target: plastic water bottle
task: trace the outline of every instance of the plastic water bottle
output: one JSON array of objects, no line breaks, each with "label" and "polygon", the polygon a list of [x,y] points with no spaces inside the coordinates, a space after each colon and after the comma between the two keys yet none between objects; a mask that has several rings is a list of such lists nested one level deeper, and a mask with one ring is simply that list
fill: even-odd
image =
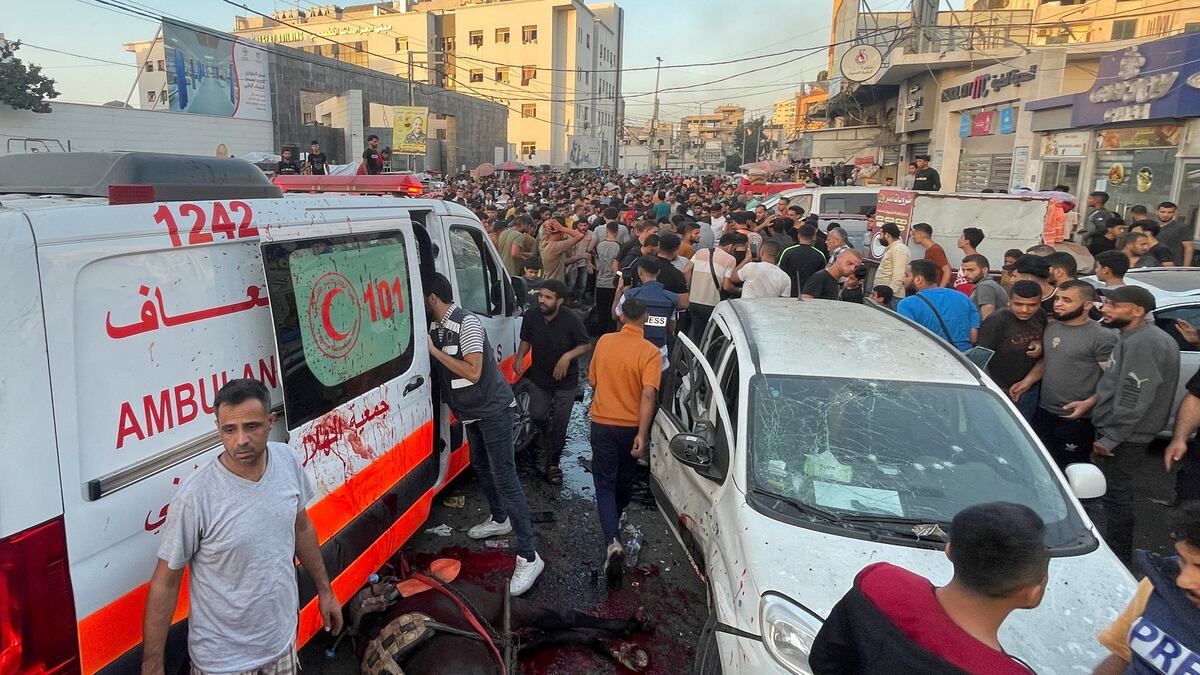
[{"label": "plastic water bottle", "polygon": [[642,542],[642,533],[635,529],[626,546],[626,564],[628,568],[635,568],[638,563],[638,558]]}]

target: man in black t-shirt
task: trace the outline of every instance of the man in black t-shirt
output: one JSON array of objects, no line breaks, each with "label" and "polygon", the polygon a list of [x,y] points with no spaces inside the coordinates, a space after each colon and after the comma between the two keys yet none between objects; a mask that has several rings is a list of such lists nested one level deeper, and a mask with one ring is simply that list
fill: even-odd
[{"label": "man in black t-shirt", "polygon": [[914,174],[913,185],[912,189],[919,191],[941,191],[940,173],[929,165],[929,155],[917,155],[916,160],[917,171]]},{"label": "man in black t-shirt", "polygon": [[373,134],[368,136],[367,141],[367,147],[362,154],[362,173],[369,175],[377,175],[382,173],[382,161],[378,149],[379,137]]},{"label": "man in black t-shirt", "polygon": [[292,151],[289,149],[282,149],[282,159],[277,164],[276,175],[295,175],[299,173],[299,169],[292,157]]},{"label": "man in black t-shirt", "polygon": [[815,225],[806,223],[799,228],[797,236],[799,243],[786,249],[781,253],[778,265],[791,278],[791,297],[799,297],[803,285],[816,271],[823,270],[826,265],[826,258],[814,245],[817,229]]},{"label": "man in black t-shirt", "polygon": [[315,140],[310,143],[310,151],[307,161],[312,175],[326,175],[327,156],[321,151],[319,143]]},{"label": "man in black t-shirt", "polygon": [[840,293],[840,280],[845,277],[852,276],[862,260],[861,254],[854,250],[849,249],[842,252],[829,267],[820,270],[812,274],[806,282],[802,290],[801,298],[805,300],[817,299],[838,300]]},{"label": "man in black t-shirt", "polygon": [[1042,356],[1042,339],[1047,319],[1041,307],[1041,287],[1033,281],[1023,280],[1014,283],[1010,295],[1008,308],[996,310],[981,325],[976,345],[995,351],[987,366],[987,372],[996,384],[1010,396],[1026,419],[1031,421],[1037,410],[1040,386],[1037,380],[1031,377],[1033,369]]},{"label": "man in black t-shirt", "polygon": [[[566,431],[578,384],[578,360],[590,350],[590,337],[580,318],[564,305],[568,293],[565,283],[549,278],[540,288],[536,307],[526,311],[522,320],[520,343],[514,363],[514,372],[522,378],[529,391],[529,413],[538,431],[536,442],[547,480],[552,484],[560,484],[563,479],[559,464],[565,441]],[[524,359],[532,349],[532,362],[527,370],[524,366]]]}]

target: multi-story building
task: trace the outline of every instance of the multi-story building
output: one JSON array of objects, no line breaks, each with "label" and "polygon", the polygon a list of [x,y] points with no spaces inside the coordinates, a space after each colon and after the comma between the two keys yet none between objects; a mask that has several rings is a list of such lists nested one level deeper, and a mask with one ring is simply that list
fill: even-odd
[{"label": "multi-story building", "polygon": [[745,115],[745,110],[742,106],[728,105],[716,106],[712,114],[701,114],[684,116],[680,122],[680,126],[692,142],[698,142],[704,144],[710,141],[717,141],[723,143],[732,143],[738,125],[742,123]]},{"label": "multi-story building", "polygon": [[771,125],[781,127],[789,134],[796,129],[797,121],[797,106],[802,92],[798,92],[792,97],[780,100],[774,102],[772,108]]},{"label": "multi-story building", "polygon": [[436,85],[499,102],[509,108],[508,137],[520,162],[581,167],[615,164],[622,62],[623,10],[617,4],[586,4],[581,0],[406,0],[344,7],[330,6],[277,12],[269,19],[256,16],[236,18],[235,35],[294,47],[394,75]]}]

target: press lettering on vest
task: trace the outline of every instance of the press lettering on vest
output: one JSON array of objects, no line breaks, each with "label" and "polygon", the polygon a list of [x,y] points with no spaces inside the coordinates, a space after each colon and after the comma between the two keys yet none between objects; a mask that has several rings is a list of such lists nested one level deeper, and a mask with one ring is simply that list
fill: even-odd
[{"label": "press lettering on vest", "polygon": [[1165,675],[1200,675],[1200,656],[1187,649],[1176,640],[1156,626],[1143,616],[1138,619],[1131,631],[1129,639],[1131,650],[1143,661],[1152,666]]}]

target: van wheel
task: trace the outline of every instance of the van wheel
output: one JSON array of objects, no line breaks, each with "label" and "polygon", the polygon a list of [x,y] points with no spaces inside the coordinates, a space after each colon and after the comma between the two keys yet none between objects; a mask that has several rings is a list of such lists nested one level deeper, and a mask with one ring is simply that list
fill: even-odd
[{"label": "van wheel", "polygon": [[515,401],[513,437],[514,441],[514,449],[519,452],[523,450],[531,443],[534,431],[532,418],[530,412],[530,397],[528,392],[524,387],[520,387],[514,394]]},{"label": "van wheel", "polygon": [[714,612],[710,606],[707,620],[702,629],[698,643],[692,670],[692,675],[721,675],[722,671],[720,655],[716,635],[716,626],[717,620]]}]

